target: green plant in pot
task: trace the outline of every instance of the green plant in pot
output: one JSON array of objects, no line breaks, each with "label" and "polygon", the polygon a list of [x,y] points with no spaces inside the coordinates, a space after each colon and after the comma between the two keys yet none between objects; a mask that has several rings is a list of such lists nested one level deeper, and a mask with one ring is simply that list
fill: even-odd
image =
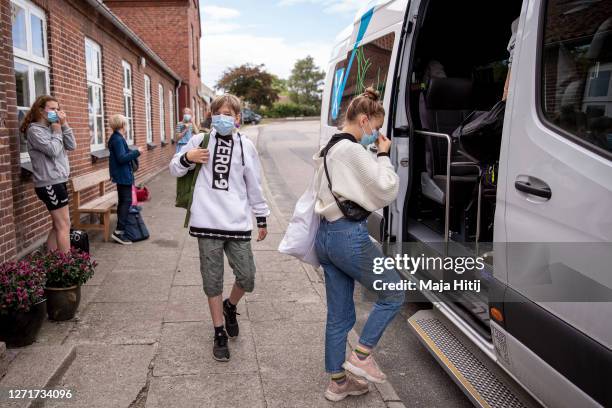
[{"label": "green plant in pot", "polygon": [[20,347],[32,344],[35,340],[44,320],[46,312],[46,304],[43,287],[45,278],[44,272],[39,264],[25,260],[17,262],[13,261],[0,264],[0,341],[4,341],[9,347]]},{"label": "green plant in pot", "polygon": [[53,251],[46,253],[38,253],[32,256],[32,262],[42,266],[46,273],[45,293],[47,300],[47,311],[49,319],[60,321],[72,319],[77,311],[80,302],[81,294],[81,286],[93,276],[97,262],[91,258],[90,254],[73,248],[70,252],[64,253],[57,251]]}]

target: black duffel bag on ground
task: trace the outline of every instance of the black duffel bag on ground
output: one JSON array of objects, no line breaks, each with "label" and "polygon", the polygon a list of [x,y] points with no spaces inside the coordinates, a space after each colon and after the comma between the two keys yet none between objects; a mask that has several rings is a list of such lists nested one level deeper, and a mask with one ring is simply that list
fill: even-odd
[{"label": "black duffel bag on ground", "polygon": [[478,162],[492,163],[499,159],[505,110],[505,101],[499,101],[488,111],[474,111],[465,119],[461,126],[456,129],[452,135],[454,139],[459,141],[461,151],[473,159]]},{"label": "black duffel bag on ground", "polygon": [[82,252],[90,253],[90,247],[88,235],[86,231],[81,230],[71,229],[70,232],[70,243],[71,247],[79,250]]},{"label": "black duffel bag on ground", "polygon": [[140,210],[134,207],[131,207],[128,214],[124,228],[124,234],[130,241],[135,242],[145,240],[149,238],[149,234],[148,230],[140,213]]}]

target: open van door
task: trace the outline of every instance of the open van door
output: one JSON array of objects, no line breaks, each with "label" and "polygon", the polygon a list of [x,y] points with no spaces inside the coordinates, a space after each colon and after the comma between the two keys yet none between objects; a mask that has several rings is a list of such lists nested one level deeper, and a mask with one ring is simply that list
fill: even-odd
[{"label": "open van door", "polygon": [[[348,38],[341,40],[334,50],[326,80],[324,103],[322,107],[320,145],[324,145],[342,124],[343,116],[351,100],[362,92],[368,87],[372,87],[379,91],[386,111],[388,113],[392,104],[393,92],[398,62],[398,53],[402,37],[409,0],[396,0],[394,1],[372,1],[367,8],[359,12]],[[371,236],[380,242],[384,239],[384,209],[372,213],[368,221],[368,228]],[[381,132],[388,134],[389,115],[387,114]],[[374,157],[376,154],[375,144],[368,147]]]},{"label": "open van door", "polygon": [[514,63],[512,68],[501,155],[495,226],[495,274],[507,277],[508,286],[503,306],[504,319],[493,327],[503,338],[506,358],[499,359],[521,382],[534,385],[535,391],[547,406],[612,406],[609,380],[612,376],[612,230],[612,9],[610,1],[567,2],[560,0],[530,1],[519,25]]}]

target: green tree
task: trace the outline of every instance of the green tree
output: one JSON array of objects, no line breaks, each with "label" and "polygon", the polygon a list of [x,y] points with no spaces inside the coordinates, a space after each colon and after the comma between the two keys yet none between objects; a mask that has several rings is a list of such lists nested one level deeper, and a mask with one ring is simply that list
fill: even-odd
[{"label": "green tree", "polygon": [[274,80],[275,76],[266,71],[264,64],[256,65],[248,63],[237,67],[233,67],[226,70],[216,85],[216,88],[233,94],[254,105],[271,107],[278,98],[278,92],[274,85]]},{"label": "green tree", "polygon": [[285,79],[280,78],[275,75],[273,75],[273,87],[277,92],[280,95],[288,95],[288,91],[287,80]]},{"label": "green tree", "polygon": [[325,73],[315,65],[314,60],[310,55],[305,58],[297,60],[293,68],[287,84],[291,101],[297,104],[320,107],[321,102],[322,86]]}]

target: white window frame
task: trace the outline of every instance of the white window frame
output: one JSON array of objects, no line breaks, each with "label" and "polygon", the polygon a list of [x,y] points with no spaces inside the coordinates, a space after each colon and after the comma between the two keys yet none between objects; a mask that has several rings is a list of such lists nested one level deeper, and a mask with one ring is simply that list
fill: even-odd
[{"label": "white window frame", "polygon": [[[28,50],[23,50],[19,48],[13,47],[14,56],[43,65],[48,65],[48,54],[47,23],[46,15],[44,11],[28,0],[11,0],[11,2],[25,10],[26,44]],[[41,19],[43,23],[43,47],[44,57],[34,55],[32,51],[32,37],[31,16],[33,15]]]},{"label": "white window frame", "polygon": [[[122,60],[123,74],[123,93],[124,111],[124,115],[127,119],[128,127],[126,136],[126,140],[129,146],[134,144],[134,131],[133,108],[133,84],[132,69],[131,64],[124,60]],[[129,110],[128,107],[128,99],[129,101]]]},{"label": "white window frame", "polygon": [[[11,6],[14,4],[24,10],[25,14],[26,42],[26,51],[13,46],[13,56],[14,54],[13,66],[19,64],[27,66],[28,74],[28,94],[24,95],[27,99],[27,106],[17,106],[18,117],[20,112],[26,113],[38,95],[36,93],[34,75],[34,70],[40,70],[45,72],[45,93],[50,94],[50,76],[48,58],[47,31],[47,21],[45,12],[28,0],[11,0]],[[40,18],[43,24],[43,49],[44,57],[37,56],[32,53],[32,41],[31,18],[32,15]],[[30,162],[30,157],[28,151],[21,151],[21,138],[19,142],[20,150],[20,163]],[[19,138],[23,137],[20,133]]]},{"label": "white window frame", "polygon": [[159,113],[160,131],[160,141],[165,143],[166,139],[166,134],[165,109],[164,98],[165,90],[162,84],[160,82],[158,85]]},{"label": "white window frame", "polygon": [[151,81],[150,77],[145,74],[144,77],[144,83],[145,105],[145,111],[146,133],[146,143],[153,143],[152,118]]},{"label": "white window frame", "polygon": [[170,88],[168,91],[168,100],[169,122],[169,126],[171,138],[171,140],[174,140],[175,130],[175,125],[174,121],[175,117],[174,106],[174,93]]},{"label": "white window frame", "polygon": [[[105,149],[105,132],[104,109],[103,77],[102,72],[102,51],[100,45],[94,41],[86,37],[85,40],[85,52],[87,83],[87,90],[92,89],[94,104],[97,98],[100,102],[100,114],[98,115],[88,110],[88,120],[91,121],[93,115],[93,123],[94,141],[90,143],[90,149],[92,152]],[[92,66],[89,65],[87,56],[88,54],[88,48],[97,53],[98,57],[96,61],[97,65],[97,74],[92,74]],[[98,126],[98,121],[101,117],[101,130]]]}]

